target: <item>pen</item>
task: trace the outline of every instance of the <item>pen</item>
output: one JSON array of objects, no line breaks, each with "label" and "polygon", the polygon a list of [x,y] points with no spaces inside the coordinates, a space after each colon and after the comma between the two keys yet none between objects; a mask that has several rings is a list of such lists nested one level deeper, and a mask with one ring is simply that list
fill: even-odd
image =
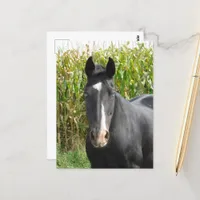
[{"label": "pen", "polygon": [[190,134],[192,121],[193,118],[194,108],[196,102],[196,98],[198,93],[200,77],[200,37],[199,37],[196,54],[194,63],[193,64],[193,69],[192,76],[190,82],[190,86],[186,102],[185,106],[185,110],[182,124],[180,136],[178,144],[177,151],[175,167],[176,174],[177,176],[183,164],[184,159],[186,151],[188,140]]}]

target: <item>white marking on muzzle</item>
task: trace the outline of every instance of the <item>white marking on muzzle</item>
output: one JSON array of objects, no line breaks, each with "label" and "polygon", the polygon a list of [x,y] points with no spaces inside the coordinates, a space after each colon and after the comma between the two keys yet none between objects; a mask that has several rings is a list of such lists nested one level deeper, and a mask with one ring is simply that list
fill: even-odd
[{"label": "white marking on muzzle", "polygon": [[100,131],[107,131],[106,124],[106,117],[104,109],[104,105],[102,103],[101,106],[101,118]]},{"label": "white marking on muzzle", "polygon": [[100,91],[102,87],[102,83],[100,82],[98,83],[93,85],[92,87],[100,92]]},{"label": "white marking on muzzle", "polygon": [[106,117],[104,109],[104,105],[102,103],[101,105],[101,116],[100,127],[100,131],[97,137],[97,141],[96,141],[98,146],[101,147],[105,146],[107,144],[108,140],[109,139],[105,137],[107,133],[106,122]]}]

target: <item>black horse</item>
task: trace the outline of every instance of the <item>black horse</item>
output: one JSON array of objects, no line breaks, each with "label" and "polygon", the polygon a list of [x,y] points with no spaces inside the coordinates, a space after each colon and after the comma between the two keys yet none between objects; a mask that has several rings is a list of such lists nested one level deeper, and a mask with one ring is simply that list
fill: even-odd
[{"label": "black horse", "polygon": [[129,101],[124,98],[118,93],[115,91],[113,77],[115,73],[115,64],[112,58],[109,58],[106,68],[100,65],[94,64],[92,57],[89,57],[86,63],[85,70],[87,77],[87,83],[84,90],[86,107],[86,113],[89,124],[89,131],[86,140],[86,152],[92,168],[153,168],[153,95],[141,95]]}]

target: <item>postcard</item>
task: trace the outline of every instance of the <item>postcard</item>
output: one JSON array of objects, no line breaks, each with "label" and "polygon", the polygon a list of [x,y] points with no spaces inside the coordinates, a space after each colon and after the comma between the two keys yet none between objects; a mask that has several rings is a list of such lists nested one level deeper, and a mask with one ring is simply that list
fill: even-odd
[{"label": "postcard", "polygon": [[153,141],[154,137],[153,124],[153,44],[148,41],[144,41],[144,37],[142,32],[50,32],[47,36],[47,146],[47,159],[56,159],[57,168],[64,168],[68,169],[77,168],[81,169],[86,168],[153,168]]}]

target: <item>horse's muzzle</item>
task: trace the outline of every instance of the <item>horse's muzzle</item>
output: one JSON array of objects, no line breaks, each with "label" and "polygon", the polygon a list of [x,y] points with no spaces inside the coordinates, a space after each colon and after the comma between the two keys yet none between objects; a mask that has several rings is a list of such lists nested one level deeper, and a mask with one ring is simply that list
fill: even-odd
[{"label": "horse's muzzle", "polygon": [[96,148],[100,148],[105,147],[108,143],[110,137],[110,133],[109,132],[105,130],[102,130],[97,133],[93,131],[90,131],[89,136],[90,134],[90,138],[92,145]]}]

